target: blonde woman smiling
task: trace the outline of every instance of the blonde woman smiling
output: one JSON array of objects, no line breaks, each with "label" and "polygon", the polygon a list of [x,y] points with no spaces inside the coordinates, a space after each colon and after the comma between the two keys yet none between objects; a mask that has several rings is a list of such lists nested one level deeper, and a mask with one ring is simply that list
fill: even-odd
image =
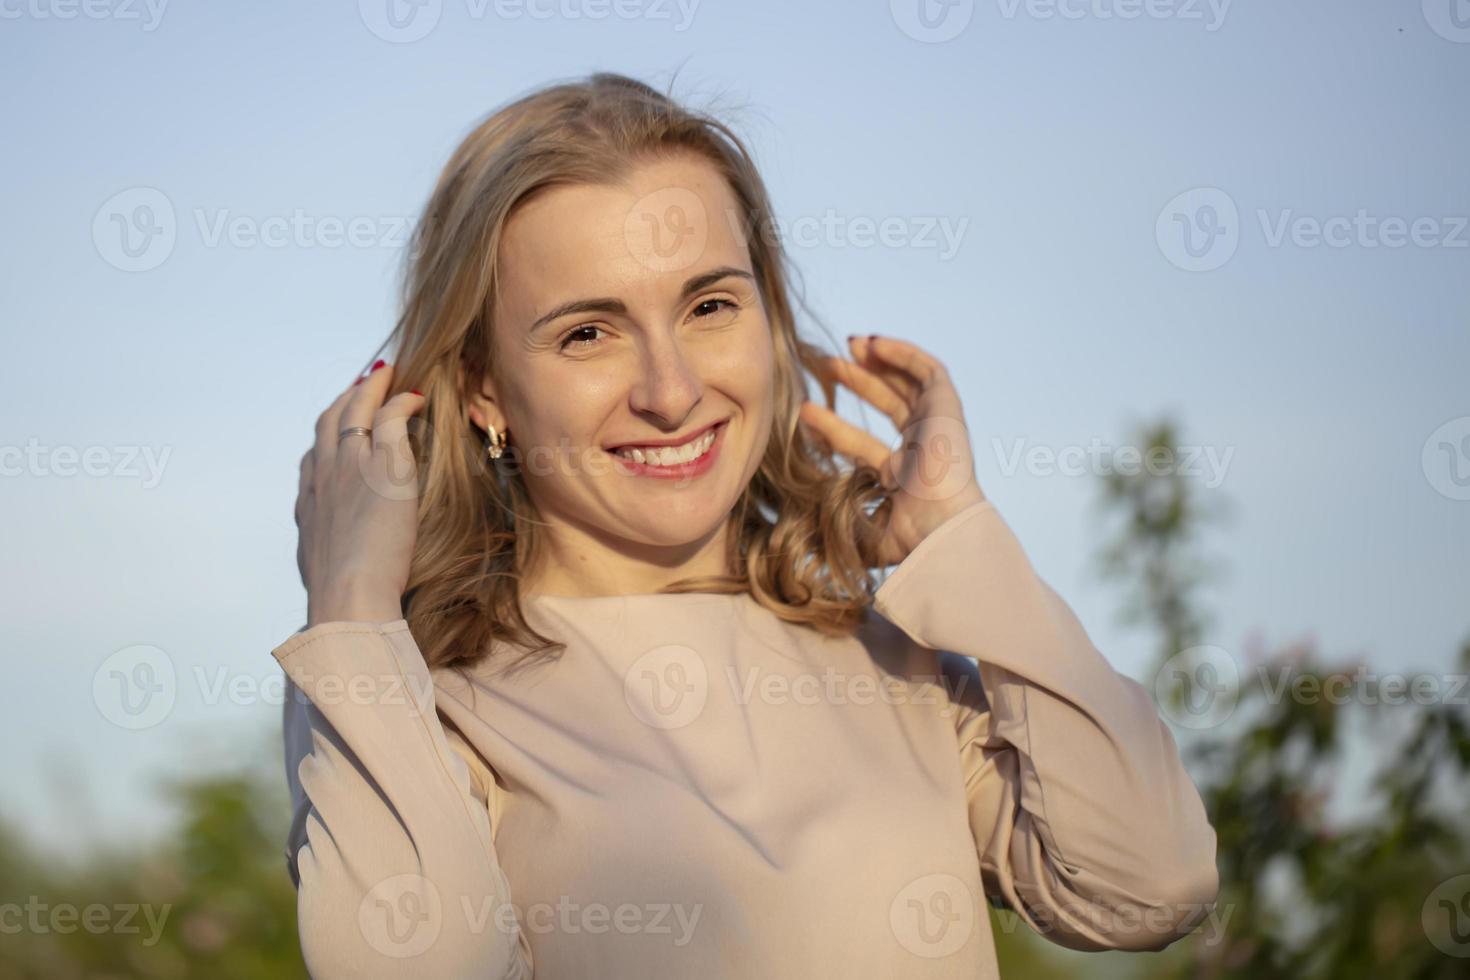
[{"label": "blonde woman smiling", "polygon": [[[305,961],[314,975],[521,978],[978,978],[998,975],[987,904],[1007,907],[1052,941],[1081,950],[1163,948],[1205,918],[1216,895],[1215,832],[1145,689],[1111,669],[1065,602],[1036,574],[1011,530],[976,482],[962,407],[947,367],[914,343],[891,335],[854,337],[841,357],[800,338],[766,191],[742,141],[724,125],[624,76],[600,74],[530,93],[487,118],[452,154],[417,229],[392,356],[345,389],[320,417],[302,468],[296,512],[309,621],[273,652],[294,685],[286,706],[287,770],[295,809],[288,847]],[[836,383],[885,414],[904,438],[896,451],[832,412]],[[821,385],[824,405],[806,400],[808,375]]]}]

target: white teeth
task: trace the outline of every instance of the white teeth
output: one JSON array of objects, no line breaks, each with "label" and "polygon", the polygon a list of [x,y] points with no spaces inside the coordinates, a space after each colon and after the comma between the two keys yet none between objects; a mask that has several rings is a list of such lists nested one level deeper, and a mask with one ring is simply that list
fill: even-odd
[{"label": "white teeth", "polygon": [[712,428],[699,438],[678,447],[627,447],[616,449],[617,454],[647,465],[669,466],[687,463],[699,458],[707,452],[712,445],[717,432]]}]

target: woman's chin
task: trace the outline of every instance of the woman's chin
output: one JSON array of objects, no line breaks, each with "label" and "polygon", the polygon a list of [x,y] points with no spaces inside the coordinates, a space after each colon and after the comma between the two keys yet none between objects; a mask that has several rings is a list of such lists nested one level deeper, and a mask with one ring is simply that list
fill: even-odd
[{"label": "woman's chin", "polygon": [[717,500],[703,494],[692,494],[672,499],[641,501],[626,512],[626,537],[651,545],[671,547],[683,545],[702,539],[718,528],[729,514],[729,507],[720,508]]}]

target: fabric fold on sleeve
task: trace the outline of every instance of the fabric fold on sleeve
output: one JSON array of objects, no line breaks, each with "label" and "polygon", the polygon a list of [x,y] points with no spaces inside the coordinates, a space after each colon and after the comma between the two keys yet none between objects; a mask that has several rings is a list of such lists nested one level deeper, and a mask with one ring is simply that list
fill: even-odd
[{"label": "fabric fold on sleeve", "polygon": [[294,808],[286,859],[298,892],[298,925],[305,963],[314,977],[465,976],[524,979],[533,975],[529,943],[518,925],[508,883],[497,858],[484,791],[494,783],[467,745],[437,715],[432,675],[404,619],[383,623],[332,621],[298,631],[271,652],[288,676],[284,713],[287,776]]},{"label": "fabric fold on sleeve", "polygon": [[1216,837],[1197,789],[1184,768],[1174,739],[1143,685],[1115,671],[1093,644],[1068,604],[1035,573],[1019,542],[991,501],[982,500],[958,512],[930,533],[879,587],[873,607],[917,643],[945,654],[970,819],[987,892],[1051,941],[1076,949],[1161,949],[1191,931],[1211,913],[1217,894]]}]

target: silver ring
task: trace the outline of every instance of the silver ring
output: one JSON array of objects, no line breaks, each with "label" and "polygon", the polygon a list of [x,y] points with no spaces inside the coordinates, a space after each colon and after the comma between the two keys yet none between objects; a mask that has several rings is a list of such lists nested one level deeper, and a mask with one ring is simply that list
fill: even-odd
[{"label": "silver ring", "polygon": [[350,435],[357,434],[362,434],[371,438],[371,429],[360,426],[345,428],[339,434],[339,443],[343,439]]}]

